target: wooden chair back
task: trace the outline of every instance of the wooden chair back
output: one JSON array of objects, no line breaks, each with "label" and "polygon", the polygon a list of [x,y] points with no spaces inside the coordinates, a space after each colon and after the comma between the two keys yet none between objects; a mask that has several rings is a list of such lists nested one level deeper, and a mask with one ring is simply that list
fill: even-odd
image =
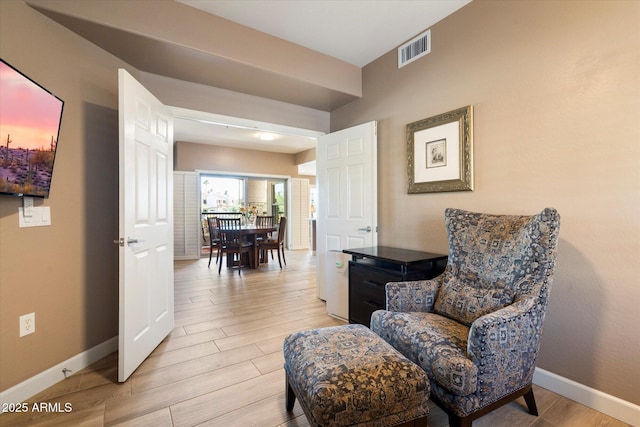
[{"label": "wooden chair back", "polygon": [[256,219],[256,226],[259,227],[272,227],[274,224],[274,220],[273,216],[257,216]]},{"label": "wooden chair back", "polygon": [[225,246],[232,245],[238,245],[241,241],[240,237],[237,231],[241,228],[241,218],[220,218],[216,218],[217,224],[217,228],[218,236],[221,245]]},{"label": "wooden chair back", "polygon": [[215,244],[218,239],[218,230],[217,221],[216,219],[211,217],[206,217],[208,229],[210,244]]},{"label": "wooden chair back", "polygon": [[277,242],[281,245],[284,241],[284,234],[285,236],[287,218],[283,216],[282,218],[281,216],[280,222],[278,227],[278,231]]}]

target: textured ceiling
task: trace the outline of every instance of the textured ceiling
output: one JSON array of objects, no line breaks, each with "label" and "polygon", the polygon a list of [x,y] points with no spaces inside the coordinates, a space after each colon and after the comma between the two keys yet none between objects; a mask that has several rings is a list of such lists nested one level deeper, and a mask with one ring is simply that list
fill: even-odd
[{"label": "textured ceiling", "polygon": [[360,67],[365,65],[405,42],[470,2],[471,0],[267,0],[239,0],[231,1],[209,0],[175,0],[181,3],[194,7],[212,14],[331,56]]}]

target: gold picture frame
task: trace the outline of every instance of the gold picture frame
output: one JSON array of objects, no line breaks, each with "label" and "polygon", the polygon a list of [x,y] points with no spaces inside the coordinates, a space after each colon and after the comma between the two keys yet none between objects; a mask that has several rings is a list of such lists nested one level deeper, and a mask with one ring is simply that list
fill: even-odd
[{"label": "gold picture frame", "polygon": [[408,189],[408,194],[421,193],[464,191],[473,191],[473,131],[472,127],[473,117],[473,109],[470,105],[449,112],[407,124]]}]

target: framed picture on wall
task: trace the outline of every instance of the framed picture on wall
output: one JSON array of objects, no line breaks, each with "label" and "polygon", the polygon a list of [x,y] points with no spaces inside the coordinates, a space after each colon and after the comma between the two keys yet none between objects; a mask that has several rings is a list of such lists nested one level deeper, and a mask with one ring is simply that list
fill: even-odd
[{"label": "framed picture on wall", "polygon": [[408,193],[420,193],[462,191],[473,191],[473,145],[472,122],[472,105],[449,112],[407,124],[408,189]]}]

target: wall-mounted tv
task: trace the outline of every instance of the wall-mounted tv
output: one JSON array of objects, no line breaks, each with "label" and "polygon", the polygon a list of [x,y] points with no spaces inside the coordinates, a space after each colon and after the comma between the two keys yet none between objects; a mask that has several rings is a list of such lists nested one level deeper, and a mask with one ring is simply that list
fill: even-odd
[{"label": "wall-mounted tv", "polygon": [[42,86],[0,58],[0,194],[19,196],[41,197],[45,198],[49,196],[64,102]]}]

